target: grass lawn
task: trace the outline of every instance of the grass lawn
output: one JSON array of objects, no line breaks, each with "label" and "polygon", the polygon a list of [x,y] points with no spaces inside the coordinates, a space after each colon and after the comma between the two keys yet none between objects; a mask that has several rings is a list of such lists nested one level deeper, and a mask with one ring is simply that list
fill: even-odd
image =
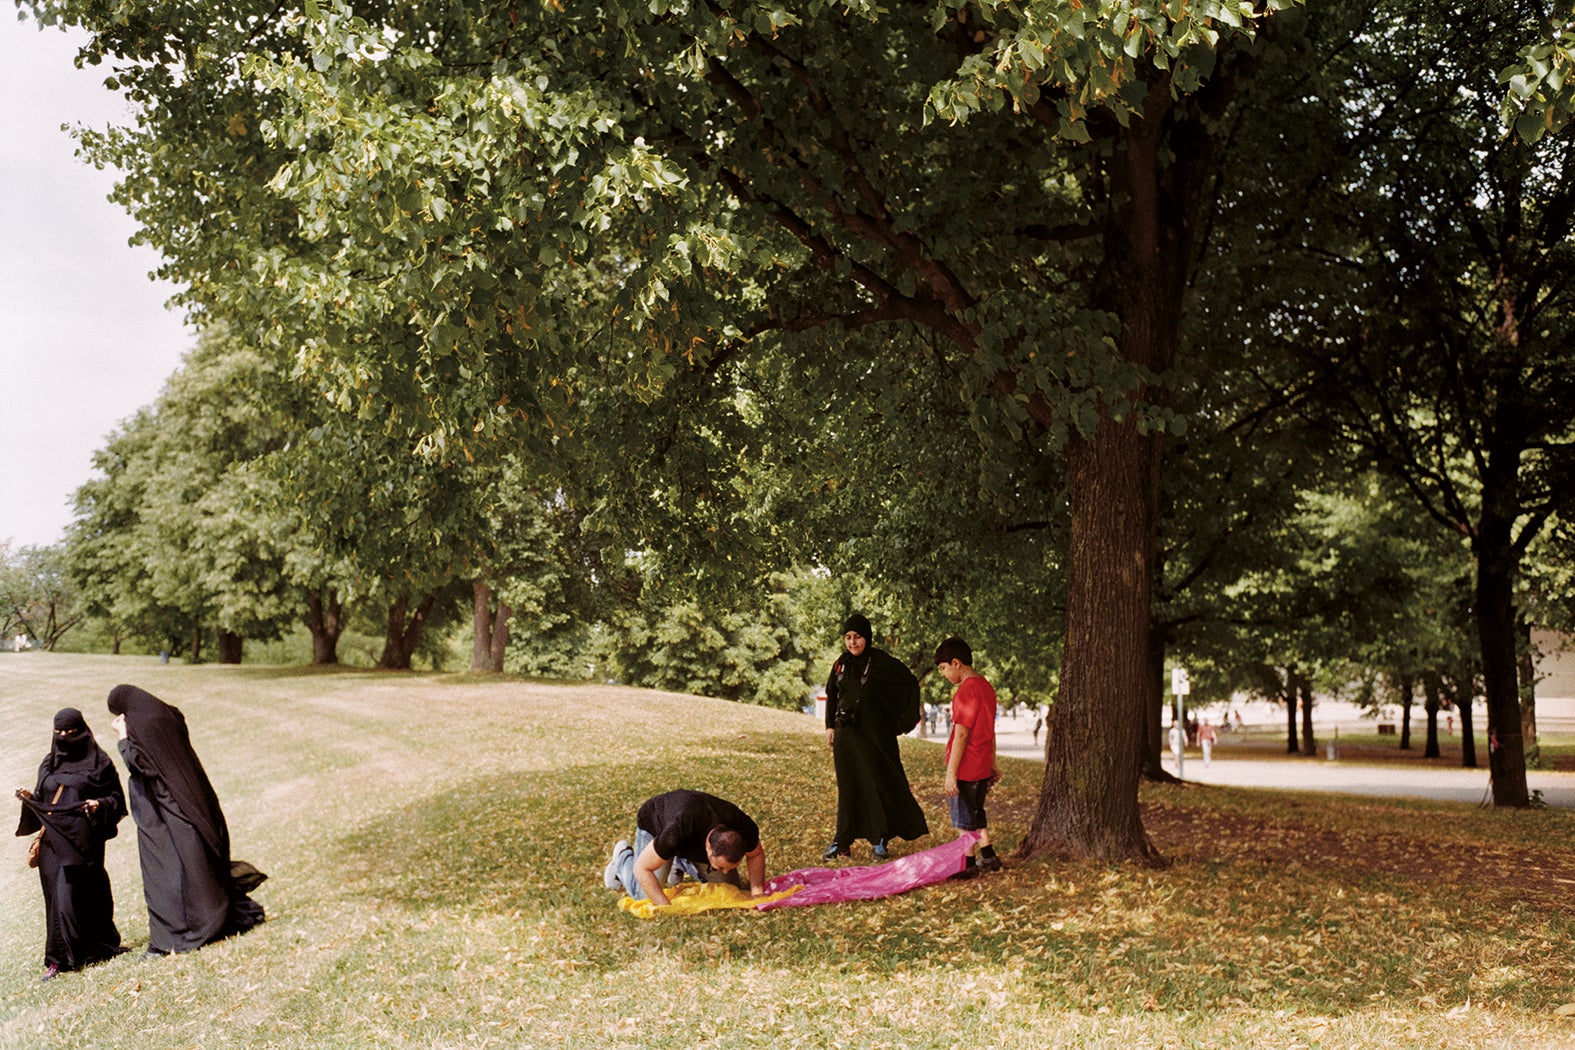
[{"label": "grass lawn", "polygon": [[[638,921],[620,910],[599,877],[612,841],[630,835],[635,808],[648,795],[680,785],[735,799],[761,823],[770,873],[816,864],[833,822],[834,790],[824,735],[807,716],[619,687],[285,668],[161,666],[153,659],[31,653],[0,658],[0,758],[9,787],[32,786],[56,708],[77,705],[111,751],[107,690],[128,680],[181,707],[226,811],[235,851],[273,876],[255,895],[271,916],[258,930],[185,956],[142,962],[136,954],[41,985],[42,899],[18,838],[0,872],[0,1047],[819,1047],[1575,1047],[1575,979],[1569,958],[1575,923],[1575,812],[1496,812],[1458,805],[1184,786],[1144,788],[1144,824],[1173,865],[1163,872],[1050,861],[1011,862],[1003,874],[859,904]],[[133,828],[128,820],[109,849],[121,934],[138,953],[147,943]],[[1039,785],[1037,765],[1010,759],[990,809],[998,841],[1009,850],[1024,829]],[[935,833],[914,849],[951,837],[942,806],[940,749],[904,740],[909,772]]]}]

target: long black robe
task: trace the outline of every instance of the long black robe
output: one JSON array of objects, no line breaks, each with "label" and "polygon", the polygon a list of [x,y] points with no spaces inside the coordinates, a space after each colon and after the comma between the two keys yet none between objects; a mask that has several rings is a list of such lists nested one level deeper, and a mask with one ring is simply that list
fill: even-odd
[{"label": "long black robe", "polygon": [[[75,709],[63,709],[56,718],[57,729],[69,724],[75,731],[66,739],[57,734],[50,755],[41,763],[32,799],[24,801],[16,835],[28,835],[43,828],[38,869],[45,904],[46,926],[45,964],[63,971],[75,970],[112,957],[122,951],[120,935],[115,923],[112,889],[104,864],[105,842],[114,837],[127,808],[118,772]],[[99,805],[91,816],[83,811],[82,804],[95,799]]]},{"label": "long black robe", "polygon": [[150,950],[161,953],[190,951],[262,922],[264,910],[236,885],[232,870],[229,835],[222,809],[191,742],[180,710],[133,686],[121,685],[110,693],[109,710],[126,715],[127,736],[119,746],[129,771],[130,809],[137,826],[144,895],[149,914]]},{"label": "long black robe", "polygon": [[869,646],[858,658],[845,651],[833,667],[827,683],[826,726],[834,729],[833,756],[838,792],[836,843],[845,849],[860,837],[873,843],[897,838],[916,839],[928,833],[926,817],[911,791],[898,748],[896,720],[918,690],[918,681],[906,666],[883,650]]}]

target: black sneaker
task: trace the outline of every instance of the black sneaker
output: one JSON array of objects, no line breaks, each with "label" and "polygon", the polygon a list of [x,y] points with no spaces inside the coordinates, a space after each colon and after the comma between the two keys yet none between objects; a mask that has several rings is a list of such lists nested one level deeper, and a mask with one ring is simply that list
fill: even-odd
[{"label": "black sneaker", "polygon": [[1003,866],[1002,862],[999,857],[995,855],[985,856],[981,855],[978,862],[980,869],[984,872],[996,872],[1002,870]]},{"label": "black sneaker", "polygon": [[970,858],[964,868],[949,877],[952,880],[968,880],[976,878],[981,874],[981,868]]},{"label": "black sneaker", "polygon": [[849,856],[849,850],[841,846],[837,843],[833,841],[822,854],[822,859],[828,861],[836,858]]}]

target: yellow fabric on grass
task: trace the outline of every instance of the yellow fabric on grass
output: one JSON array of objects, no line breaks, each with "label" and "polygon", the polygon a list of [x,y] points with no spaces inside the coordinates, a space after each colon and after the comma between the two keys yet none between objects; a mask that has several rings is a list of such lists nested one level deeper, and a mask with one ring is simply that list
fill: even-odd
[{"label": "yellow fabric on grass", "polygon": [[619,901],[619,907],[639,918],[648,919],[661,915],[691,915],[715,909],[751,908],[756,904],[783,899],[803,887],[797,886],[775,894],[752,897],[748,891],[726,883],[686,883],[665,890],[671,905],[659,909],[650,900],[635,900],[625,895]]}]

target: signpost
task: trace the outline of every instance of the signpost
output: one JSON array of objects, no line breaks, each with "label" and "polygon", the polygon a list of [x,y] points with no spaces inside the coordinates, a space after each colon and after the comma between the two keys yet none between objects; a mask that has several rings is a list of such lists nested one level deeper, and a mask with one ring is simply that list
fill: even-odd
[{"label": "signpost", "polygon": [[1172,691],[1175,697],[1175,704],[1172,730],[1173,738],[1176,742],[1175,750],[1177,767],[1176,772],[1178,780],[1182,779],[1185,743],[1184,699],[1190,692],[1190,682],[1188,673],[1185,668],[1178,666],[1172,669]]}]

